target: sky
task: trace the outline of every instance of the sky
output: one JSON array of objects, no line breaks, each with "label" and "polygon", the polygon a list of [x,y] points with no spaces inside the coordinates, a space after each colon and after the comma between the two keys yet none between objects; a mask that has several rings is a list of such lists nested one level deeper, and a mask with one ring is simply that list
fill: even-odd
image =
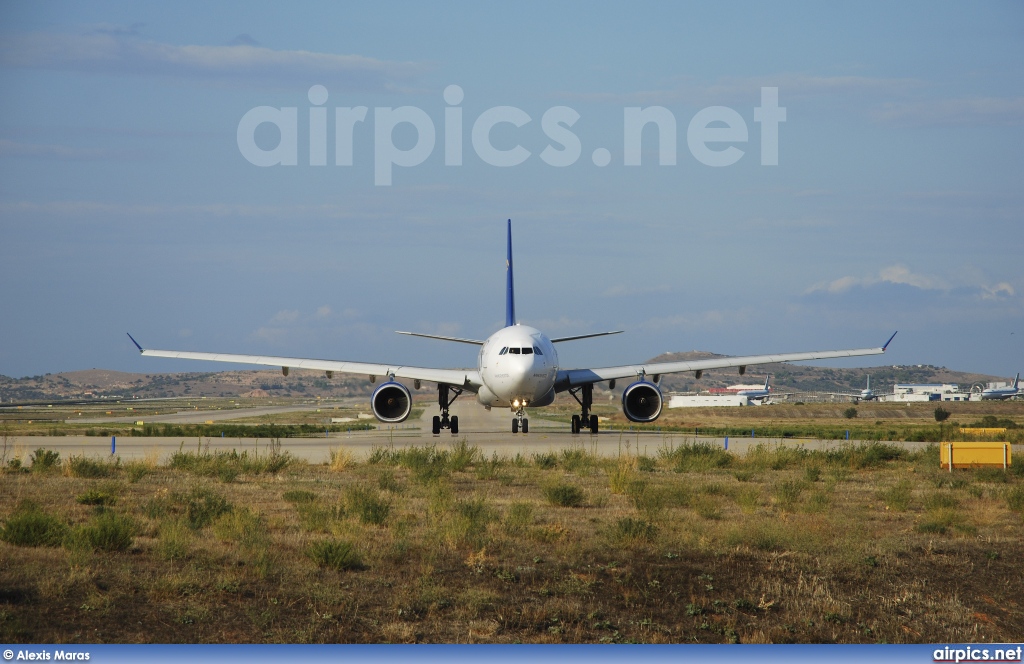
[{"label": "sky", "polygon": [[149,347],[454,367],[475,365],[475,347],[394,335],[394,329],[483,339],[504,324],[505,219],[513,219],[518,319],[556,336],[622,329],[626,334],[559,345],[561,364],[572,367],[633,363],[670,351],[703,350],[733,355],[878,346],[900,330],[885,358],[863,358],[818,365],[928,364],[1007,377],[1024,368],[1024,5],[1016,2],[705,3],[259,3],[7,2],[0,7],[0,372],[13,377],[95,368],[147,373],[228,369],[233,366],[139,357],[125,331]]}]

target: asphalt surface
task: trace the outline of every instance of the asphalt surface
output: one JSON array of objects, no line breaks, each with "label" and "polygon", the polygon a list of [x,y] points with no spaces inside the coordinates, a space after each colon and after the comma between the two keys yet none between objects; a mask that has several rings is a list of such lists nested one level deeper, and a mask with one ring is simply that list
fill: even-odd
[{"label": "asphalt surface", "polygon": [[[743,455],[751,446],[760,444],[798,446],[814,449],[823,449],[861,441],[826,441],[803,439],[695,437],[691,434],[624,431],[603,431],[598,434],[571,434],[567,423],[549,421],[536,416],[529,417],[529,434],[511,434],[512,413],[494,408],[488,412],[473,401],[454,403],[450,413],[460,416],[460,431],[457,437],[445,430],[438,436],[431,435],[431,417],[438,413],[436,406],[426,408],[420,419],[390,426],[381,424],[377,430],[332,433],[323,437],[281,439],[281,450],[312,463],[328,462],[331,449],[345,448],[358,460],[364,460],[376,446],[436,445],[443,447],[464,439],[488,457],[494,453],[510,456],[520,453],[530,458],[533,454],[581,446],[600,456],[615,456],[623,452],[656,455],[660,448],[695,442],[713,444]],[[238,450],[265,453],[271,441],[267,439],[212,437],[120,437],[114,441],[114,453],[125,461],[157,454],[162,462],[172,453],[180,449]],[[112,442],[110,438],[90,436],[20,436],[9,443],[14,450],[21,449],[25,457],[39,447],[57,451],[65,458],[70,455],[106,456],[111,454]],[[199,422],[310,410],[310,405],[267,407],[218,411],[190,411],[144,418],[148,422]],[[892,443],[912,450],[923,447],[928,443]],[[91,420],[95,423],[125,421],[122,417]],[[1024,446],[1013,447],[1013,454],[1024,454]]]}]

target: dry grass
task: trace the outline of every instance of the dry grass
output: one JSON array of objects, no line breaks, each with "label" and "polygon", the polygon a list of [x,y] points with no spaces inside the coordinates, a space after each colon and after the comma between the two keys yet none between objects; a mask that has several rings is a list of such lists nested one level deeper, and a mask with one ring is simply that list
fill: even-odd
[{"label": "dry grass", "polygon": [[[0,520],[15,542],[0,542],[0,638],[7,642],[734,642],[903,642],[1014,641],[1024,623],[1022,568],[1024,483],[1019,475],[977,471],[939,472],[929,453],[896,455],[884,449],[855,449],[827,455],[764,447],[745,458],[703,449],[665,450],[656,458],[599,459],[582,448],[527,459],[483,458],[473,447],[458,443],[453,449],[383,450],[373,462],[245,468],[229,482],[201,463],[147,464],[140,476],[127,463],[100,480],[74,473],[7,472],[0,476]],[[41,533],[35,540],[50,546],[23,546],[16,532]]]}]

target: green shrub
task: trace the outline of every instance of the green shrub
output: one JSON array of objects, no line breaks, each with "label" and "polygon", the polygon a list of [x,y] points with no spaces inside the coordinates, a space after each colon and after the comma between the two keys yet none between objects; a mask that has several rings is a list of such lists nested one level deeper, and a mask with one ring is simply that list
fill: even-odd
[{"label": "green shrub", "polygon": [[79,528],[79,533],[92,549],[106,551],[125,551],[132,545],[135,527],[130,518],[108,510],[97,515],[87,524]]},{"label": "green shrub", "polygon": [[258,475],[277,473],[296,461],[288,452],[281,453],[273,452],[261,455],[251,454],[246,450],[240,453],[236,450],[226,451],[184,451],[180,449],[171,455],[170,468],[191,472],[196,475],[208,477],[216,477],[224,482],[231,482],[240,474]]},{"label": "green shrub", "polygon": [[119,458],[114,461],[109,461],[82,456],[70,456],[67,462],[69,470],[72,476],[91,479],[111,477],[120,467],[120,460]]},{"label": "green shrub", "polygon": [[315,502],[317,499],[317,494],[311,491],[305,490],[290,490],[283,493],[282,498],[286,501],[295,504],[306,504]]},{"label": "green shrub", "polygon": [[175,493],[170,498],[192,529],[197,530],[210,525],[216,518],[232,510],[232,505],[222,496],[209,488],[196,487],[186,494]]},{"label": "green shrub", "polygon": [[466,438],[461,438],[451,449],[448,458],[448,465],[449,469],[455,472],[460,472],[476,462],[480,457],[480,453],[479,448],[475,445],[470,446]]},{"label": "green shrub", "polygon": [[974,471],[974,476],[977,481],[991,483],[1006,483],[1010,481],[1010,477],[1006,470],[996,467],[986,467],[984,468],[979,468]]},{"label": "green shrub", "polygon": [[1010,510],[1020,513],[1024,513],[1024,485],[1016,485],[1007,492],[1006,497],[1007,503]]},{"label": "green shrub", "polygon": [[144,462],[138,461],[129,461],[124,466],[124,468],[130,483],[136,483],[152,471],[151,470],[150,466]]},{"label": "green shrub", "polygon": [[190,553],[192,538],[192,531],[187,522],[181,519],[174,519],[163,522],[160,526],[158,533],[158,551],[165,560],[181,560],[186,558]]},{"label": "green shrub", "polygon": [[382,525],[386,522],[391,510],[391,500],[381,497],[375,489],[358,485],[346,487],[344,500],[347,511],[354,514],[359,518],[360,522],[365,524]]},{"label": "green shrub", "polygon": [[514,502],[509,507],[504,520],[503,525],[506,532],[511,535],[515,535],[521,533],[529,526],[533,523],[534,513],[534,506],[526,502]]},{"label": "green shrub", "polygon": [[654,539],[657,534],[657,527],[653,524],[649,522],[628,517],[624,517],[617,520],[613,530],[613,537],[618,543],[626,545],[650,541]]},{"label": "green shrub", "polygon": [[772,493],[777,501],[782,507],[787,509],[792,507],[794,503],[798,500],[803,491],[807,488],[807,484],[802,481],[785,480],[772,487]]},{"label": "green shrub", "polygon": [[560,464],[565,470],[576,473],[588,470],[594,466],[598,461],[596,457],[585,449],[582,445],[573,445],[573,446],[562,450],[561,455]]},{"label": "green shrub", "polygon": [[265,522],[261,515],[246,508],[239,508],[221,515],[213,524],[213,533],[222,540],[236,542],[244,548],[253,549],[265,545],[269,539]]},{"label": "green shrub", "polygon": [[378,477],[378,487],[382,490],[395,494],[400,494],[404,492],[405,488],[397,479],[394,472],[390,470],[383,470]]},{"label": "green shrub", "polygon": [[105,487],[93,487],[77,497],[76,501],[81,504],[89,505],[112,506],[116,503],[118,497],[116,491]]},{"label": "green shrub", "polygon": [[648,521],[655,521],[669,502],[669,497],[666,491],[656,488],[651,488],[644,482],[632,482],[627,489],[627,494],[631,503],[636,510],[644,515]]},{"label": "green shrub", "polygon": [[675,472],[703,472],[732,465],[734,461],[734,456],[722,448],[706,443],[683,444],[677,447],[659,450],[659,455],[667,462],[672,465]]},{"label": "green shrub", "polygon": [[855,407],[849,407],[843,411],[843,416],[848,419],[852,419],[857,417],[858,412]]},{"label": "green shrub", "polygon": [[554,469],[557,465],[557,456],[552,452],[545,453],[533,453],[533,463],[539,468],[546,470]]},{"label": "green shrub", "polygon": [[580,487],[566,483],[560,483],[546,486],[541,491],[548,502],[553,505],[565,507],[579,507],[583,505],[585,501],[585,493]]},{"label": "green shrub", "polygon": [[38,448],[31,456],[31,470],[34,472],[45,472],[54,469],[58,466],[60,458],[60,454],[55,451]]},{"label": "green shrub", "polygon": [[55,547],[60,545],[68,531],[68,526],[56,517],[45,512],[37,505],[28,501],[23,501],[9,518],[0,530],[0,539],[10,544],[21,546],[46,546]]},{"label": "green shrub", "polygon": [[934,411],[934,418],[936,422],[943,422],[950,417],[951,413],[940,406],[937,406]]},{"label": "green shrub", "polygon": [[880,490],[877,494],[878,499],[882,501],[889,510],[900,511],[906,511],[909,507],[912,495],[913,483],[906,479],[902,479],[893,486],[884,490]]},{"label": "green shrub", "polygon": [[934,492],[925,497],[924,504],[926,510],[939,510],[946,509],[950,510],[958,508],[961,503],[959,498],[954,494],[946,492]]},{"label": "green shrub", "polygon": [[322,540],[311,543],[306,552],[308,557],[319,566],[341,571],[363,569],[363,563],[360,556],[351,543],[334,540]]}]

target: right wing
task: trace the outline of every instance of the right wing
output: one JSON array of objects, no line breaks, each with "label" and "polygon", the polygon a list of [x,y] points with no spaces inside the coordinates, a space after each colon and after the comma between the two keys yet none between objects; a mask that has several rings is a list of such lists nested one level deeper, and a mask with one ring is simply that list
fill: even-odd
[{"label": "right wing", "polygon": [[652,363],[592,369],[576,369],[559,371],[555,387],[556,391],[562,391],[581,385],[623,378],[638,378],[642,375],[661,375],[691,371],[695,372],[717,368],[740,367],[769,363],[851,357],[882,354],[895,336],[895,332],[883,347],[847,350],[821,351],[753,356],[730,357],[702,360]]},{"label": "right wing", "polygon": [[394,365],[315,359],[183,351],[145,349],[129,334],[130,339],[144,356],[275,366],[285,369],[295,368],[365,375],[369,377],[380,376],[420,380],[457,386],[475,393],[482,384],[477,370],[439,369]]}]

